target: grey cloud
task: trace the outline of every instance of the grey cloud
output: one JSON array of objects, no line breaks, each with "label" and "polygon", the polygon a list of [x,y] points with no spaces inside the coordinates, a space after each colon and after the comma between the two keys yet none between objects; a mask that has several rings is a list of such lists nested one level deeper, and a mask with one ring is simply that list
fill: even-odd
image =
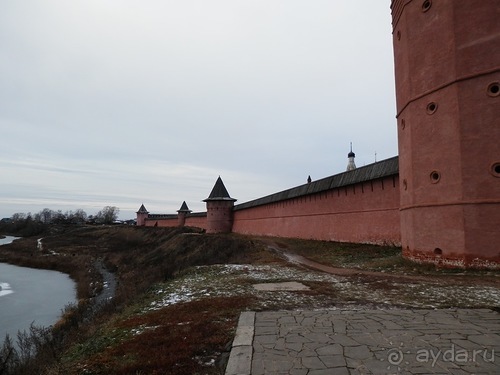
[{"label": "grey cloud", "polygon": [[[0,149],[0,216],[9,216],[14,211],[33,211],[34,196],[26,189],[40,187],[38,198],[66,207],[75,197],[80,205],[111,204],[113,199],[123,207],[122,215],[133,216],[133,208],[150,196],[152,209],[174,211],[183,200],[193,201],[196,210],[204,208],[201,201],[210,190],[217,176],[221,174],[232,195],[243,201],[303,183],[307,175],[317,178],[344,171],[349,142],[353,140],[358,166],[372,162],[376,150],[379,160],[397,154],[397,148],[389,0],[381,2],[346,2],[290,0],[263,1],[198,0],[170,1],[27,0],[22,2],[1,2],[0,11],[0,130],[3,145]],[[34,165],[19,165],[20,160],[32,160]]]}]

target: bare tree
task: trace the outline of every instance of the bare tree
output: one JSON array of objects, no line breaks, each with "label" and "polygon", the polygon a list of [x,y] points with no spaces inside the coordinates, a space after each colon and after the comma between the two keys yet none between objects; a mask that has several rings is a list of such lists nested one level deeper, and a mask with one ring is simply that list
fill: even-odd
[{"label": "bare tree", "polygon": [[40,212],[40,218],[42,222],[46,224],[50,224],[52,222],[54,215],[54,211],[51,210],[47,208],[45,208],[41,211]]},{"label": "bare tree", "polygon": [[96,218],[97,222],[104,224],[111,224],[117,219],[119,211],[119,208],[112,206],[106,206],[100,211],[96,214]]},{"label": "bare tree", "polygon": [[77,209],[73,214],[73,221],[78,224],[82,224],[86,222],[87,218],[87,213],[82,209]]},{"label": "bare tree", "polygon": [[7,333],[4,341],[2,346],[0,348],[0,375],[9,374],[11,369],[14,368],[18,361],[18,355],[15,348],[13,341]]},{"label": "bare tree", "polygon": [[26,219],[26,214],[24,213],[14,213],[11,218],[13,222],[17,222],[22,221]]}]

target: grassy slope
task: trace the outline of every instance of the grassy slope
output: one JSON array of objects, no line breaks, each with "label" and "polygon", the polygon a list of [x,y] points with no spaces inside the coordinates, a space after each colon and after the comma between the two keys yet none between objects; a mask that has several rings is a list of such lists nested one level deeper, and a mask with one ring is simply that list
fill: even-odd
[{"label": "grassy slope", "polygon": [[[313,241],[245,237],[233,234],[221,235],[205,235],[194,229],[184,228],[83,227],[59,231],[55,230],[43,237],[43,251],[37,250],[37,238],[23,239],[1,249],[0,260],[69,272],[78,283],[79,298],[86,299],[99,290],[99,274],[90,271],[95,259],[102,259],[108,269],[113,270],[119,282],[114,304],[88,324],[68,324],[74,317],[68,316],[60,323],[64,327],[78,327],[67,338],[66,351],[47,367],[46,373],[85,374],[222,374],[224,353],[232,339],[238,316],[242,310],[287,309],[355,304],[387,304],[395,306],[489,306],[498,299],[493,289],[487,289],[488,298],[468,300],[454,292],[453,299],[446,295],[448,290],[435,283],[421,285],[376,278],[363,280],[358,277],[344,278],[327,275],[289,265],[276,254],[266,250],[269,243],[331,265],[375,270],[424,273],[429,270],[401,260],[400,249],[395,248]],[[292,281],[300,281],[311,288],[308,292],[256,293],[252,285],[259,282]],[[463,291],[468,295],[480,294],[475,289]],[[228,266],[227,263],[247,264],[243,266]],[[206,267],[210,264],[222,264],[218,266]]]},{"label": "grassy slope", "polygon": [[[68,273],[78,284],[78,297],[84,301],[99,291],[99,274],[91,267],[96,259],[101,259],[109,270],[114,271],[118,281],[117,294],[111,307],[91,323],[84,324],[67,321],[79,319],[71,313],[60,322],[60,326],[79,329],[66,337],[70,349],[58,363],[52,364],[52,370],[67,373],[81,373],[83,365],[86,373],[135,373],[140,367],[145,373],[164,372],[166,368],[177,368],[171,373],[182,374],[195,374],[197,367],[206,368],[204,364],[192,358],[203,356],[205,352],[220,353],[229,340],[239,312],[247,306],[245,297],[216,298],[204,306],[194,303],[140,317],[134,317],[129,321],[123,315],[127,307],[132,305],[155,284],[174,278],[176,274],[191,266],[230,262],[246,262],[254,251],[259,250],[251,240],[232,235],[202,235],[197,229],[183,228],[148,228],[104,226],[63,229],[53,229],[51,233],[43,236],[43,250],[37,249],[37,238],[24,238],[0,249],[0,261],[24,266],[57,270]],[[111,350],[102,352],[111,343],[118,344],[114,337],[125,327],[141,323],[144,319],[150,323],[169,322],[160,329],[149,332],[140,338],[129,337]],[[193,323],[186,327],[178,326],[178,332],[172,328],[172,323],[182,318],[187,314],[191,315]],[[179,340],[179,335],[191,338],[184,343]],[[127,356],[124,352],[134,353]]]}]

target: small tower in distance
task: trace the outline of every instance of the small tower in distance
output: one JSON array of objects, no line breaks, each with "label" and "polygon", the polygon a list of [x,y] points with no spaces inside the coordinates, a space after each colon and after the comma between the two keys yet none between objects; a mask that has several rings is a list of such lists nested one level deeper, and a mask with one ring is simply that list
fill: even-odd
[{"label": "small tower in distance", "polygon": [[207,211],[207,224],[206,233],[228,233],[232,231],[233,219],[233,212],[234,202],[237,200],[230,197],[228,192],[224,185],[220,176],[219,176],[208,198],[205,199]]},{"label": "small tower in distance", "polygon": [[185,201],[184,200],[179,210],[177,210],[178,216],[178,226],[181,227],[185,225],[186,216],[190,213],[192,212],[188,207]]},{"label": "small tower in distance", "polygon": [[139,226],[144,226],[145,224],[145,219],[147,219],[149,214],[149,213],[145,207],[143,203],[136,213],[137,214],[136,221],[136,225]]},{"label": "small tower in distance", "polygon": [[348,154],[348,163],[346,171],[350,171],[356,169],[356,166],[354,161],[355,155],[355,154],[352,150],[352,141],[350,144],[350,151]]}]

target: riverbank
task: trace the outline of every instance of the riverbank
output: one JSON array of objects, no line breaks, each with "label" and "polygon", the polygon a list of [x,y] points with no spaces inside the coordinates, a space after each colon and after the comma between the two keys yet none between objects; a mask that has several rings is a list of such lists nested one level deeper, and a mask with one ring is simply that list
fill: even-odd
[{"label": "riverbank", "polygon": [[[79,301],[78,306],[65,310],[63,317],[55,328],[56,332],[53,336],[61,341],[56,345],[62,349],[76,345],[88,336],[92,337],[96,330],[117,312],[122,310],[140,296],[155,283],[173,277],[177,273],[190,266],[228,261],[235,253],[244,253],[249,242],[234,238],[222,236],[203,237],[199,230],[170,228],[146,230],[134,227],[96,226],[90,227],[51,228],[51,233],[43,233],[43,247],[38,246],[38,237],[23,238],[0,248],[0,261],[27,267],[57,270],[68,274],[76,281]],[[105,301],[99,300],[101,291],[111,291],[112,283],[100,270],[104,270],[116,278],[116,290],[114,298],[104,297]],[[53,359],[45,357],[41,363],[53,362],[55,366],[59,363],[63,354],[59,352]],[[100,264],[102,269],[96,268],[95,264]],[[96,311],[93,306],[102,306]],[[33,368],[26,372],[33,373]]]},{"label": "riverbank", "polygon": [[0,235],[0,246],[9,244],[13,242],[15,240],[20,238],[21,237],[9,236],[5,236]]},{"label": "riverbank", "polygon": [[40,327],[48,327],[55,324],[59,319],[62,311],[65,307],[76,303],[75,284],[67,275],[59,272],[28,268],[21,267],[0,263],[0,343],[8,333],[13,338],[17,337],[17,333],[29,330],[31,324]]},{"label": "riverbank", "polygon": [[[82,227],[43,235],[43,250],[37,252],[37,238],[24,239],[10,245],[7,252],[0,251],[0,257],[59,268],[78,268],[83,271],[73,274],[79,283],[81,301],[87,303],[108,285],[94,266],[99,261],[117,280],[115,298],[90,321],[76,324],[82,317],[75,313],[66,317],[60,325],[68,324],[73,333],[65,335],[65,346],[51,366],[54,372],[69,374],[99,374],[160,373],[181,375],[198,373],[219,374],[223,371],[240,312],[245,310],[262,311],[277,309],[345,308],[356,309],[479,307],[492,308],[500,305],[499,274],[432,269],[405,262],[397,248],[362,245],[337,244],[329,242],[247,237],[234,234],[208,235],[190,228]],[[331,273],[315,269],[311,265],[290,262],[290,254],[305,256],[333,269]],[[298,289],[286,289],[292,285],[303,285]]]}]

